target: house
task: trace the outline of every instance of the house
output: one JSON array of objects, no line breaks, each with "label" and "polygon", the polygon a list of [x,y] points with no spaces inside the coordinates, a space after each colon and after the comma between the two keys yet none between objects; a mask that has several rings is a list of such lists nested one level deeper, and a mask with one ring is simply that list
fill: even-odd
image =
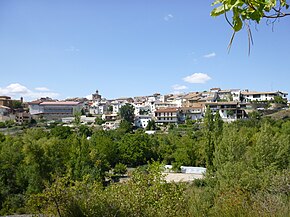
[{"label": "house", "polygon": [[184,107],[180,108],[180,116],[183,118],[179,118],[183,121],[190,119],[188,120],[199,120],[203,118],[204,108],[204,104],[200,103],[195,103],[190,107]]},{"label": "house", "polygon": [[15,116],[13,114],[12,109],[6,106],[0,105],[0,122],[8,121],[10,120],[14,120],[15,118]]},{"label": "house", "polygon": [[210,92],[217,92],[221,91],[221,88],[212,88],[211,87]]},{"label": "house", "polygon": [[136,127],[145,129],[147,127],[148,123],[148,122],[152,120],[152,116],[146,115],[139,115],[135,117],[134,124]]},{"label": "house", "polygon": [[30,114],[34,116],[39,118],[42,117],[47,120],[61,120],[61,118],[74,116],[75,113],[80,112],[81,112],[82,108],[82,104],[81,102],[63,101],[46,101],[36,100],[38,101],[33,101],[29,103],[28,102]]},{"label": "house", "polygon": [[174,95],[170,96],[172,97],[167,98],[166,102],[168,102],[172,104],[176,105],[176,107],[181,107],[184,100],[184,98],[183,100],[184,94],[178,94]]},{"label": "house", "polygon": [[197,92],[193,92],[186,94],[183,98],[183,102],[182,107],[191,107],[193,104],[198,103],[201,98],[201,93]]},{"label": "house", "polygon": [[217,100],[217,96],[218,96],[217,92],[209,92],[203,91],[205,92],[201,92],[200,95],[200,100],[199,98],[198,102],[204,102],[202,103],[207,102],[213,102]]},{"label": "house", "polygon": [[263,92],[251,91],[246,90],[241,92],[241,96],[244,100],[244,101],[248,102],[255,101],[269,101],[274,100],[274,97],[279,96],[286,100],[287,100],[287,96],[288,94],[287,92],[277,91],[267,91]]},{"label": "house", "polygon": [[211,102],[205,103],[205,111],[208,107],[213,113],[219,112],[219,114],[223,120],[228,122],[247,117],[247,115],[245,111],[246,105],[247,104],[240,104],[239,102],[235,102],[231,101],[232,102]]},{"label": "house", "polygon": [[240,102],[241,100],[241,90],[239,89],[231,89],[232,100],[235,101],[236,101]]},{"label": "house", "polygon": [[9,116],[9,114],[10,114],[12,109],[6,106],[0,105],[0,116]]},{"label": "house", "polygon": [[151,107],[148,105],[145,106],[145,105],[138,103],[135,102],[133,105],[135,109],[134,112],[135,116],[142,115],[146,115],[151,114]]},{"label": "house", "polygon": [[159,93],[155,93],[155,94],[148,96],[147,99],[148,102],[155,102],[156,101],[165,102],[166,98],[166,96],[164,96]]},{"label": "house", "polygon": [[121,107],[129,103],[129,104],[133,104],[134,100],[131,98],[120,98],[118,99],[117,99],[110,101],[110,105],[111,105],[113,109],[112,112],[114,114],[118,114]]},{"label": "house", "polygon": [[90,103],[89,107],[88,111],[89,109],[89,114],[94,115],[101,115],[107,112],[108,108],[108,104],[105,102],[101,102],[100,101],[96,102]]},{"label": "house", "polygon": [[30,123],[32,118],[31,114],[29,112],[25,111],[18,111],[17,113],[16,111],[15,118],[16,123],[21,125],[25,123]]},{"label": "house", "polygon": [[175,104],[171,102],[155,102],[153,107],[153,111],[155,111],[159,109],[169,108],[173,108],[177,107],[177,104]]},{"label": "house", "polygon": [[106,123],[102,124],[103,128],[103,130],[114,130],[118,128],[119,128],[120,124],[120,120],[115,120],[117,121],[112,121],[104,122]]},{"label": "house", "polygon": [[118,116],[118,114],[103,114],[102,116],[102,120],[107,121],[113,121],[117,120]]},{"label": "house", "polygon": [[233,101],[232,96],[231,90],[221,90],[217,92],[218,100],[231,101]]},{"label": "house", "polygon": [[12,101],[14,101],[10,98],[12,97],[6,96],[0,96],[0,106],[3,106],[10,107],[11,109],[12,105]]},{"label": "house", "polygon": [[96,118],[94,117],[87,117],[84,115],[83,114],[80,118],[80,121],[81,123],[90,124],[94,123]]},{"label": "house", "polygon": [[179,121],[179,112],[178,108],[174,107],[170,108],[168,108],[160,109],[156,110],[154,114],[155,114],[156,123],[160,124],[169,123],[178,123]]}]

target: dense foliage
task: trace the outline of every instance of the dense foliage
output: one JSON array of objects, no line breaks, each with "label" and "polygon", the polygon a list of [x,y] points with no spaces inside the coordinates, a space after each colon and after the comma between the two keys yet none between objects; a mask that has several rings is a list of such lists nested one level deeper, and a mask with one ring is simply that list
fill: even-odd
[{"label": "dense foliage", "polygon": [[[189,122],[172,129],[167,133],[160,132],[153,135],[147,135],[141,130],[126,133],[121,129],[110,131],[95,130],[84,126],[79,126],[74,129],[60,126],[56,126],[50,130],[42,129],[28,129],[23,133],[11,136],[0,134],[0,215],[19,213],[48,213],[60,216],[289,216],[290,210],[290,121],[275,121],[267,119],[255,119],[243,120],[228,124],[222,122],[219,116],[208,113],[205,118],[204,123]],[[160,171],[160,163],[171,164],[177,169],[181,166],[206,166],[208,170],[205,178],[191,183],[165,183]],[[133,172],[131,179],[125,183],[113,183],[114,177],[122,174],[126,171],[126,167],[140,167]]]}]

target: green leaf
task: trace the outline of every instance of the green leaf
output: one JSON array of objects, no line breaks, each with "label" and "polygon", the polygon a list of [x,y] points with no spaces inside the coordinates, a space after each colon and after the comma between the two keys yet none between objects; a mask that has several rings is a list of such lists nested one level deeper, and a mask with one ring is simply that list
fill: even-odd
[{"label": "green leaf", "polygon": [[225,13],[226,12],[225,7],[226,6],[222,5],[218,7],[213,9],[214,10],[212,10],[210,15],[214,17],[217,16],[218,16]]},{"label": "green leaf", "polygon": [[234,21],[234,27],[233,25],[234,31],[238,32],[239,31],[240,31],[243,25],[242,20],[241,21],[240,17],[236,17]]},{"label": "green leaf", "polygon": [[254,20],[258,23],[259,23],[262,17],[260,13],[258,12],[260,11],[254,11],[254,12],[249,14],[250,19]]},{"label": "green leaf", "polygon": [[235,32],[236,32],[240,31],[243,25],[242,20],[241,21],[239,10],[236,8],[234,8],[233,11],[233,16],[234,14],[233,19],[233,25],[234,23],[233,28]]},{"label": "green leaf", "polygon": [[212,6],[222,3],[220,0],[216,0],[210,5]]}]

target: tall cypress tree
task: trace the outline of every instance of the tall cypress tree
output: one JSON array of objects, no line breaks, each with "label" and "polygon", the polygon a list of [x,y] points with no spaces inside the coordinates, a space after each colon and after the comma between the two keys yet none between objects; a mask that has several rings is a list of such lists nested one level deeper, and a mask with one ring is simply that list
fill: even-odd
[{"label": "tall cypress tree", "polygon": [[214,127],[213,116],[210,108],[208,106],[205,113],[205,114],[203,126],[203,132],[205,139],[205,146],[204,148],[205,150],[206,166],[208,170],[212,170],[213,162],[214,145],[213,138],[212,134],[213,134]]}]

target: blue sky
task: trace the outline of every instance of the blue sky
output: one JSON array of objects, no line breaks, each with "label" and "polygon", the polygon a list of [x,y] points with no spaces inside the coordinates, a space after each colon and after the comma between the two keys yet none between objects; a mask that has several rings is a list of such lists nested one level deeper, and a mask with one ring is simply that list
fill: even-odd
[{"label": "blue sky", "polygon": [[212,9],[210,5],[212,1],[196,0],[78,0],[0,0],[0,95],[9,95],[15,98],[22,96],[27,100],[35,99],[41,96],[50,96],[61,99],[68,97],[79,97],[86,96],[98,89],[103,96],[109,99],[118,97],[148,95],[158,92],[162,94],[177,92],[203,91],[212,87],[249,89],[260,91],[277,90],[290,91],[290,75],[289,71],[290,51],[289,34],[290,18],[281,19],[275,23],[274,29],[264,21],[259,25],[251,24],[254,41],[250,56],[248,56],[248,41],[245,29],[236,35],[231,51],[228,53],[227,48],[232,32],[224,17],[212,18],[209,14]]}]

